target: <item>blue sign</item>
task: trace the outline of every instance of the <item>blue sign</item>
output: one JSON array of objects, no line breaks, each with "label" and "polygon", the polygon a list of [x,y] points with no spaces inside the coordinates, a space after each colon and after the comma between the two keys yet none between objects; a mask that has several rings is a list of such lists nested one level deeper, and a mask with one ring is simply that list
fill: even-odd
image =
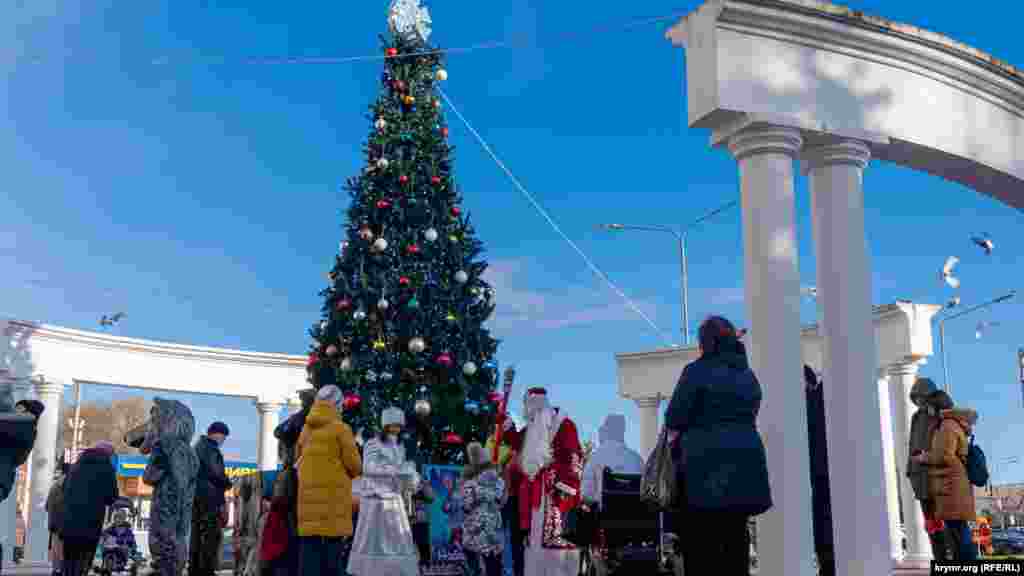
[{"label": "blue sign", "polygon": [[429,481],[434,494],[434,501],[429,505],[430,538],[432,561],[430,566],[424,568],[424,574],[430,576],[446,574],[462,574],[461,568],[465,559],[462,548],[463,511],[461,494],[462,466],[428,465],[424,467],[424,473]]},{"label": "blue sign", "polygon": [[[141,477],[149,460],[148,456],[118,454],[114,456],[118,476],[129,478]],[[225,464],[225,471],[229,478],[233,479],[239,477],[257,473],[258,469],[257,463],[251,462],[227,461]]]}]

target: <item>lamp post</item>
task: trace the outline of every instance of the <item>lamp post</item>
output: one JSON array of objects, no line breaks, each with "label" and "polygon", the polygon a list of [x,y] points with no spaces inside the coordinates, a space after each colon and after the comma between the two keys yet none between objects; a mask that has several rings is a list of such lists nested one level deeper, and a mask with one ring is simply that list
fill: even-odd
[{"label": "lamp post", "polygon": [[598,228],[610,231],[624,231],[629,230],[655,232],[670,234],[675,238],[678,249],[680,260],[681,288],[681,311],[682,333],[684,345],[690,345],[688,302],[688,275],[687,252],[687,236],[689,231],[699,224],[739,203],[734,200],[706,213],[686,226],[680,231],[668,226],[652,225],[628,225],[616,223],[598,225]]},{"label": "lamp post", "polygon": [[1018,376],[1021,387],[1022,397],[1022,407],[1024,407],[1024,348],[1020,348],[1018,351]]},{"label": "lamp post", "polygon": [[985,309],[1013,298],[1016,294],[1016,290],[1013,290],[1008,293],[996,298],[955,313],[941,316],[938,321],[940,341],[940,350],[944,383],[944,388],[947,393],[951,395],[951,383],[949,379],[945,342],[944,323],[949,320],[953,320],[977,311]]}]

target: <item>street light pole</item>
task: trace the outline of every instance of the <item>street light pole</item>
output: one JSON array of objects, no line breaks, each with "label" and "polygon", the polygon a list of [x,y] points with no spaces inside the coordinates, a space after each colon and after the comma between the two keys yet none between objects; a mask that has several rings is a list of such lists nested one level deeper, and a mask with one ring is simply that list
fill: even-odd
[{"label": "street light pole", "polygon": [[948,314],[940,317],[938,321],[940,340],[940,351],[944,382],[944,389],[948,394],[952,394],[948,371],[944,332],[944,323],[949,320],[953,320],[977,311],[985,309],[1013,298],[1016,294],[1016,290],[1011,290],[1010,292],[1001,296],[958,312],[954,314]]},{"label": "street light pole", "polygon": [[688,232],[697,225],[714,216],[738,204],[738,201],[732,201],[706,213],[683,228],[681,232],[671,227],[652,225],[646,226],[617,224],[600,224],[597,228],[613,231],[629,230],[655,232],[671,234],[677,242],[680,258],[681,290],[681,332],[683,337],[684,345],[689,345],[691,341],[690,337],[688,303],[688,275],[687,238]]}]

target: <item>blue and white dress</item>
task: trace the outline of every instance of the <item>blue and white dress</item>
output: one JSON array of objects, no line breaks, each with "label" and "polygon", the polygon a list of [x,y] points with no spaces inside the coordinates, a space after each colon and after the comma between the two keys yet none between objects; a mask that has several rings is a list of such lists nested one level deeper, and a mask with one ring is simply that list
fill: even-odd
[{"label": "blue and white dress", "polygon": [[413,540],[408,511],[412,493],[419,484],[419,477],[412,462],[406,460],[404,448],[401,444],[375,438],[365,442],[363,461],[363,476],[355,491],[360,497],[360,510],[347,570],[352,576],[417,576],[419,563],[418,551]]}]

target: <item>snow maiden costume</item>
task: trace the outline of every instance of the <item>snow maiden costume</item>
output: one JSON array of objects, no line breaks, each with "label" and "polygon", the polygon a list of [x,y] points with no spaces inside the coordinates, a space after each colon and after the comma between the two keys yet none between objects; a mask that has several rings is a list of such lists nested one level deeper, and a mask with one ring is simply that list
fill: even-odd
[{"label": "snow maiden costume", "polygon": [[562,537],[565,515],[578,504],[583,464],[583,456],[576,427],[565,412],[551,406],[544,388],[532,388],[526,392],[525,409],[528,423],[519,434],[508,433],[509,443],[519,454],[519,486],[509,489],[518,489],[520,504],[520,525],[530,527],[524,563],[526,576],[575,576],[579,570],[579,549]]},{"label": "snow maiden costume", "polygon": [[156,397],[151,413],[151,417],[146,426],[145,437],[140,452],[151,455],[143,475],[143,481],[153,489],[150,519],[149,546],[158,576],[179,576],[184,568],[189,540],[193,501],[199,462],[190,444],[194,431],[194,418],[189,408],[181,402]]},{"label": "snow maiden costume", "polygon": [[[364,447],[363,462],[363,480],[359,488],[360,506],[359,516],[348,565],[348,572],[354,576],[417,576],[419,568],[418,552],[413,539],[406,502],[420,482],[413,462],[406,460],[405,448],[397,438],[382,434],[367,441]],[[383,410],[381,421],[382,429],[395,425],[404,427],[404,413],[396,407]]]}]

